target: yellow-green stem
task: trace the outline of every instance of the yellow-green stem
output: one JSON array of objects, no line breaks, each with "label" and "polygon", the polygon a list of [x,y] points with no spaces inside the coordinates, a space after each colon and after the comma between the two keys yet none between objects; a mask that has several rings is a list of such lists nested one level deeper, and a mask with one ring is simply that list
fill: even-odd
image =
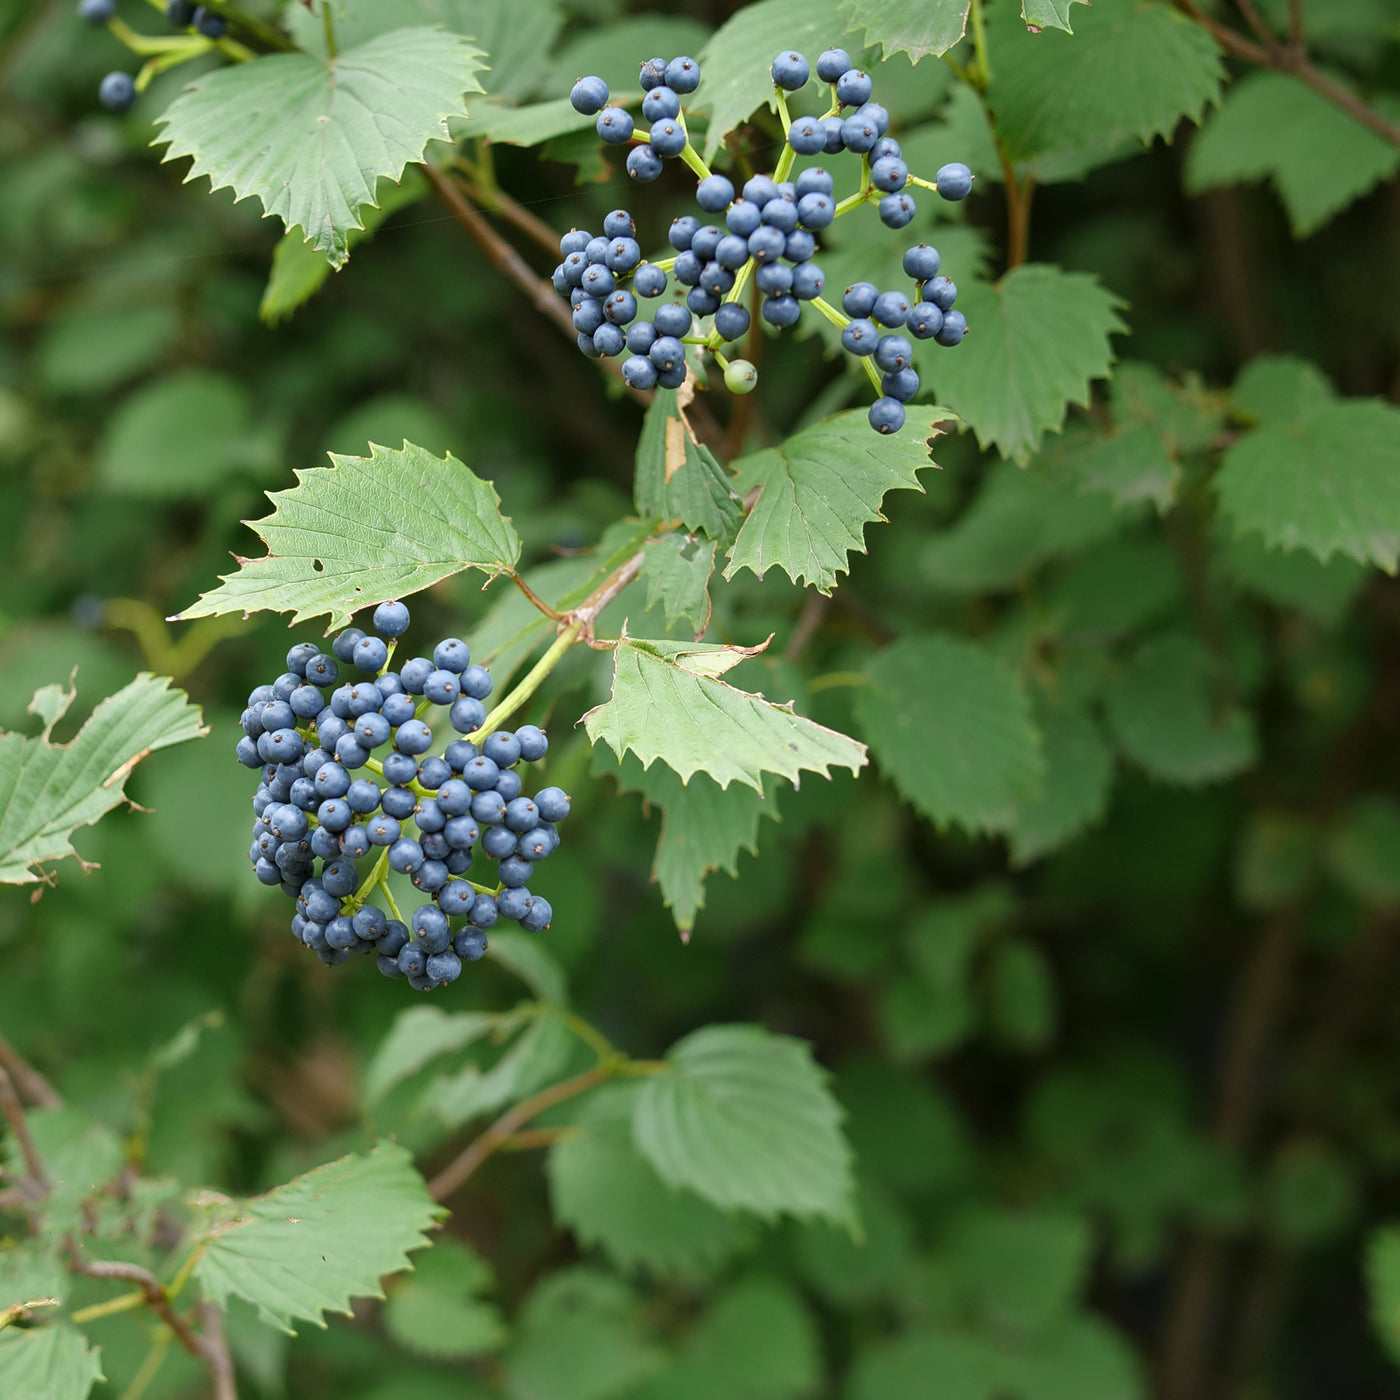
[{"label": "yellow-green stem", "polygon": [[687,142],[681,153],[681,160],[701,179],[707,178],[713,173],[706,163],[687,138]]},{"label": "yellow-green stem", "polygon": [[321,9],[324,36],[328,57],[334,59],[337,55],[337,49],[332,12],[331,0],[322,0]]},{"label": "yellow-green stem", "polygon": [[534,694],[558,662],[578,638],[582,630],[582,623],[575,622],[563,631],[531,670],[510,693],[493,709],[482,726],[467,737],[470,742],[478,744],[488,735],[501,727],[504,722],[522,708]]},{"label": "yellow-green stem", "polygon": [[981,0],[971,0],[969,15],[974,49],[975,81],[974,85],[978,91],[985,92],[990,83],[990,73],[986,45],[986,39]]},{"label": "yellow-green stem", "polygon": [[846,326],[850,324],[849,318],[828,303],[822,297],[812,298],[811,303],[816,310],[825,317],[828,321],[839,329],[844,330]]},{"label": "yellow-green stem", "polygon": [[74,1323],[80,1325],[106,1317],[137,1309],[145,1305],[145,1293],[141,1290],[136,1290],[78,1310],[71,1314],[70,1320]]}]

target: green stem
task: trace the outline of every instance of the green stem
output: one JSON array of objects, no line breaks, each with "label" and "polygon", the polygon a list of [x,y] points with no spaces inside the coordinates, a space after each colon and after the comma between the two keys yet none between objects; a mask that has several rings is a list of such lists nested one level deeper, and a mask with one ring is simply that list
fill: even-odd
[{"label": "green stem", "polygon": [[392,917],[401,923],[405,923],[386,878],[380,883]]},{"label": "green stem", "polygon": [[[775,183],[783,183],[791,173],[798,155],[793,147],[785,142],[784,148],[777,162],[773,176]],[[785,113],[785,103],[783,109]]]},{"label": "green stem", "polygon": [[468,741],[478,744],[488,735],[501,727],[502,723],[523,707],[538,689],[557,663],[578,638],[582,630],[581,622],[574,622],[564,630],[531,670],[510,693],[491,712],[482,726],[467,737]]},{"label": "green stem", "polygon": [[676,255],[668,258],[655,261],[652,265],[659,270],[666,272],[670,272],[674,267],[676,260]]},{"label": "green stem", "polygon": [[811,303],[828,321],[839,329],[844,330],[850,323],[849,318],[828,303],[822,297],[813,298]]},{"label": "green stem", "polygon": [[871,202],[872,190],[867,186],[839,202],[835,209],[833,217],[838,218],[848,213],[852,210],[864,204]]},{"label": "green stem", "polygon": [[971,0],[969,13],[974,51],[975,81],[973,85],[980,92],[986,92],[990,82],[990,73],[987,55],[986,37],[982,11],[982,0]]},{"label": "green stem", "polygon": [[330,59],[335,59],[338,53],[334,30],[334,26],[332,14],[331,0],[322,0],[321,7],[321,13],[327,54]]},{"label": "green stem", "polygon": [[205,52],[213,47],[213,42],[201,36],[186,35],[163,37],[146,36],[135,31],[122,20],[114,18],[107,22],[107,27],[127,48],[140,55],[155,55],[178,51],[192,50],[195,54]]},{"label": "green stem", "polygon": [[342,903],[342,913],[352,915],[366,903],[376,887],[385,886],[387,875],[388,847],[384,847],[368,877],[357,892]]},{"label": "green stem", "polygon": [[929,181],[916,176],[911,173],[908,177],[908,183],[915,185],[936,193],[938,189],[936,182]]},{"label": "green stem", "polygon": [[817,677],[808,682],[807,688],[810,693],[826,689],[841,687],[858,687],[868,684],[867,676],[860,672],[847,671],[829,673]]},{"label": "green stem", "polygon": [[[777,101],[777,108],[785,141],[790,130],[791,120],[786,101],[785,90],[775,87],[775,94]],[[775,182],[781,183],[781,179],[775,176]]]},{"label": "green stem", "polygon": [[137,1309],[145,1305],[146,1299],[143,1291],[136,1290],[78,1310],[71,1314],[70,1320],[79,1326],[105,1317]]},{"label": "green stem", "polygon": [[707,178],[712,174],[711,170],[687,137],[687,142],[681,153],[681,160],[701,179]]}]

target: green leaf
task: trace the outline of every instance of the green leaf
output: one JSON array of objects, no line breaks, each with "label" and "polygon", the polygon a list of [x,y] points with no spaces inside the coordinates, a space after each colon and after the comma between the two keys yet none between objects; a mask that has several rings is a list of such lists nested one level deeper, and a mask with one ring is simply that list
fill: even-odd
[{"label": "green leaf", "polygon": [[1040,714],[1045,764],[1044,781],[1037,795],[1018,809],[1008,834],[1014,864],[1025,865],[1055,850],[1101,820],[1107,810],[1114,774],[1113,756],[1097,722],[1084,709],[1059,707]]},{"label": "green leaf", "polygon": [[1217,711],[1210,685],[1211,662],[1198,640],[1184,633],[1168,633],[1146,642],[1136,650],[1106,696],[1106,718],[1122,752],[1150,774],[1171,783],[1193,786],[1228,779],[1252,765],[1258,753],[1253,718],[1245,711],[1232,707]]},{"label": "green leaf", "polygon": [[390,1291],[382,1313],[386,1332],[403,1349],[437,1360],[459,1360],[479,1356],[501,1349],[508,1333],[496,1306],[478,1297],[493,1285],[492,1269],[479,1255],[458,1240],[446,1238],[413,1257],[410,1273],[402,1275]]},{"label": "green leaf", "polygon": [[1042,1048],[1054,1033],[1057,1016],[1057,1002],[1052,970],[1040,949],[1031,943],[1011,939],[997,946],[990,959],[986,989],[988,1026],[1002,1040],[1021,1049],[1032,1050]]},{"label": "green leaf", "polygon": [[1247,592],[1281,607],[1296,609],[1325,627],[1335,627],[1341,620],[1369,578],[1369,570],[1352,559],[1338,555],[1323,563],[1308,551],[1268,549],[1257,535],[1228,535],[1218,543],[1222,563],[1231,579]]},{"label": "green leaf", "polygon": [[664,1365],[664,1354],[647,1340],[642,1327],[639,1300],[623,1282],[601,1271],[582,1266],[551,1273],[532,1292],[520,1312],[512,1345],[506,1360],[505,1392],[513,1400],[610,1400],[621,1397]]},{"label": "green leaf", "polygon": [[1115,532],[1120,527],[1113,507],[1101,497],[1080,492],[1074,479],[1062,470],[1035,467],[1029,470],[1005,461],[993,466],[967,510],[946,530],[932,535],[919,552],[919,573],[941,590],[962,594],[1010,588],[1049,561],[1075,553]]},{"label": "green leaf", "polygon": [[[577,111],[567,97],[518,107],[507,107],[483,104],[476,109],[469,127],[471,134],[497,143],[528,147],[574,132],[594,132],[597,118]],[[630,105],[623,98],[620,105]]]},{"label": "green leaf", "polygon": [[742,506],[719,462],[708,448],[698,442],[684,418],[682,405],[676,391],[658,389],[648,410],[637,445],[635,494],[638,512],[643,518],[665,521],[678,520],[688,531],[701,533],[720,541],[732,540],[743,519]]},{"label": "green leaf", "polygon": [[560,1007],[567,1006],[567,987],[563,969],[537,937],[498,928],[491,934],[489,956],[526,984],[538,1001]]},{"label": "green leaf", "polygon": [[[592,23],[576,27],[571,38],[552,59],[545,74],[544,91],[565,93],[582,74],[597,74],[609,85],[615,102],[627,99],[635,92],[640,101],[637,79],[640,63],[652,55],[675,56],[700,54],[713,28],[683,14],[628,14],[604,23]],[[705,83],[711,79],[706,71]]]},{"label": "green leaf", "polygon": [[1345,814],[1328,842],[1326,858],[1330,872],[1340,885],[1363,904],[1385,908],[1400,905],[1400,805],[1388,797],[1376,795],[1357,799]]},{"label": "green leaf", "polygon": [[804,1400],[819,1391],[823,1377],[822,1351],[812,1317],[792,1288],[771,1277],[752,1275],[732,1285],[713,1301],[683,1340],[670,1367],[629,1396],[629,1400],[749,1400]]},{"label": "green leaf", "polygon": [[1400,1364],[1400,1227],[1389,1225],[1371,1231],[1367,1242],[1365,1266],[1370,1299],[1371,1318],[1377,1334],[1393,1360]]},{"label": "green leaf", "polygon": [[633,751],[646,769],[659,758],[686,782],[702,770],[723,789],[736,780],[762,791],[764,773],[776,773],[796,784],[804,770],[828,775],[832,766],[858,771],[866,762],[865,745],[794,713],[791,706],[770,702],[758,694],[740,691],[717,677],[764,649],[632,639],[624,635],[614,646],[614,674],[611,699],[582,717],[590,742],[606,742],[619,759]]},{"label": "green leaf", "polygon": [[495,489],[451,455],[441,459],[407,442],[398,451],[371,443],[369,458],[330,454],[332,467],[297,471],[298,486],[269,494],[275,513],[252,526],[269,549],[262,559],[237,559],[241,567],[179,615],[180,619],[257,610],[292,611],[294,624],[328,613],[330,630],[348,623],[354,610],[417,592],[470,567],[493,574],[511,570],[520,556],[520,539],[502,513]]},{"label": "green leaf", "polygon": [[620,790],[641,792],[647,804],[662,809],[662,824],[651,874],[682,933],[692,930],[698,911],[703,908],[706,876],[720,869],[736,876],[739,850],[756,852],[760,818],[780,819],[774,795],[739,783],[722,790],[704,770],[697,771],[684,785],[670,768],[658,763],[645,770],[634,754],[623,759],[617,774]]},{"label": "green leaf", "polygon": [[1270,547],[1309,550],[1325,562],[1336,552],[1394,573],[1400,563],[1400,474],[1394,467],[1400,456],[1400,410],[1378,400],[1348,399],[1305,408],[1291,421],[1268,423],[1247,434],[1229,448],[1214,479],[1222,510],[1239,533],[1259,533]]},{"label": "green leaf", "polygon": [[1093,1243],[1092,1233],[1081,1216],[1057,1211],[1012,1211],[973,1206],[958,1216],[949,1229],[945,1242],[946,1261],[958,1294],[1005,1326],[1029,1329],[1044,1327],[1070,1309],[1086,1279]]},{"label": "green leaf", "polygon": [[15,733],[0,733],[0,883],[25,884],[40,879],[33,866],[76,854],[70,842],[74,829],[94,823],[125,799],[125,783],[135,765],[152,752],[208,734],[199,711],[168,679],[143,672],[120,691],[101,702],[68,744],[51,744],[52,726],[65,714],[76,693],[53,684],[37,691],[29,709],[43,720],[43,732],[31,738]]},{"label": "green leaf", "polygon": [[841,413],[787,439],[781,446],[760,451],[733,463],[736,489],[742,496],[758,493],[728,554],[727,579],[746,567],[761,579],[769,567],[779,568],[795,582],[811,584],[828,595],[848,568],[851,551],[865,553],[864,525],[886,521],[880,506],[887,492],[899,489],[923,491],[916,477],[919,470],[931,466],[927,440],[936,423],[951,416],[943,409],[919,407],[913,410],[913,421],[906,432],[884,437],[871,432],[864,410]]},{"label": "green leaf", "polygon": [[590,1095],[570,1134],[551,1147],[547,1162],[552,1210],[556,1219],[570,1228],[583,1246],[600,1247],[620,1270],[647,1270],[661,1275],[704,1276],[741,1247],[748,1233],[741,1223],[688,1191],[678,1190],[664,1182],[632,1142],[631,1125],[641,1085],[610,1085]]},{"label": "green leaf", "polygon": [[492,1066],[485,1070],[471,1062],[452,1076],[438,1076],[421,1096],[424,1109],[447,1127],[455,1129],[475,1119],[524,1098],[558,1079],[564,1073],[578,1045],[572,1034],[557,1015],[544,1015],[536,1017]]},{"label": "green leaf", "polygon": [[911,635],[880,651],[865,668],[867,684],[856,692],[856,714],[885,773],[908,801],[937,824],[958,824],[971,833],[1006,830],[1014,823],[1016,810],[1038,791],[1044,767],[1027,699],[1010,670],[980,646],[956,637]]},{"label": "green leaf", "polygon": [[931,1331],[909,1332],[861,1352],[852,1368],[847,1391],[848,1400],[928,1400],[931,1394],[942,1400],[998,1400],[1004,1392],[997,1357],[973,1338]]},{"label": "green leaf", "polygon": [[1189,148],[1185,168],[1186,189],[1192,193],[1243,181],[1269,179],[1285,206],[1294,235],[1300,239],[1313,233],[1400,168],[1400,150],[1298,80],[1281,72],[1250,72],[1231,86],[1222,105]]},{"label": "green leaf", "polygon": [[742,1209],[771,1220],[782,1213],[825,1218],[839,1224],[851,1223],[853,1184],[850,1151],[839,1126],[843,1115],[806,1043],[770,1033],[754,1025],[710,1025],[680,1040],[666,1055],[667,1070],[645,1079],[636,1104],[633,1122],[634,1142],[665,1182],[691,1190],[723,1209]]},{"label": "green leaf", "polygon": [[879,45],[886,60],[897,52],[906,52],[913,64],[928,56],[940,56],[957,44],[964,35],[971,0],[843,0],[841,8],[851,30],[864,29],[863,45],[867,48]]},{"label": "green leaf", "polygon": [[1137,423],[1113,432],[1067,432],[1051,446],[1047,454],[1063,475],[1078,483],[1080,490],[1106,496],[1118,511],[1149,503],[1162,512],[1173,504],[1179,471],[1160,433],[1150,424]]},{"label": "green leaf", "polygon": [[103,486],[113,493],[140,498],[175,499],[203,496],[223,480],[257,463],[245,450],[251,438],[252,404],[246,389],[231,376],[208,370],[189,369],[156,379],[127,396],[109,422],[98,453],[97,474]]},{"label": "green leaf", "polygon": [[1206,107],[1216,100],[1226,73],[1217,46],[1206,30],[1164,3],[1153,0],[1098,0],[1077,15],[1075,33],[1017,34],[1015,18],[1005,7],[999,20],[993,11],[992,80],[987,97],[1007,153],[1013,160],[1051,151],[1110,149],[1130,137],[1149,145],[1156,135],[1169,139],[1183,115],[1199,123]]},{"label": "green leaf", "polygon": [[715,33],[698,58],[705,76],[692,109],[707,113],[710,119],[704,145],[704,159],[709,163],[722,146],[725,136],[767,102],[776,111],[771,65],[775,56],[788,47],[814,55],[833,43],[845,28],[833,0],[761,0],[740,7]]},{"label": "green leaf", "polygon": [[645,558],[639,577],[647,581],[647,612],[660,602],[669,628],[682,620],[688,624],[697,641],[708,628],[711,612],[709,582],[714,569],[717,545],[713,540],[705,541],[677,531],[657,538],[649,539],[644,547]]},{"label": "green leaf", "polygon": [[186,181],[208,174],[213,190],[232,186],[237,200],[256,195],[268,216],[278,215],[289,229],[296,227],[338,268],[347,260],[349,230],[363,227],[358,211],[374,201],[378,178],[398,179],[407,163],[421,161],[430,139],[449,139],[447,118],[467,115],[462,96],[482,90],[477,77],[485,56],[462,36],[427,28],[409,28],[382,35],[326,61],[306,53],[277,53],[203,74],[157,119],[167,161],[188,155],[194,160]]},{"label": "green leaf", "polygon": [[[287,232],[275,248],[268,281],[257,313],[266,324],[274,325],[288,317],[321,289],[332,271],[332,266],[315,246],[293,232]],[[359,242],[373,234],[392,214],[424,197],[430,188],[416,170],[408,170],[399,183],[381,179],[376,192],[376,203],[365,209],[361,229],[351,230],[347,237],[347,249],[353,249]]]},{"label": "green leaf", "polygon": [[1332,383],[1314,362],[1294,356],[1270,355],[1254,357],[1241,371],[1231,391],[1234,412],[1257,422],[1291,421],[1303,410],[1323,406],[1336,398]]},{"label": "green leaf", "polygon": [[[0,1316],[11,1309],[48,1300],[62,1304],[67,1297],[70,1277],[59,1256],[59,1241],[52,1240],[11,1243],[0,1253]],[[26,1174],[21,1155],[16,1163],[13,1147],[8,1155],[17,1167],[21,1176]]]},{"label": "green leaf", "polygon": [[0,1333],[0,1394],[18,1400],[85,1400],[95,1383],[104,1379],[98,1353],[79,1332],[67,1326],[51,1325],[22,1330],[11,1328]]},{"label": "green leaf", "polygon": [[1251,814],[1240,839],[1234,867],[1235,895],[1243,906],[1257,912],[1277,911],[1299,901],[1315,878],[1319,853],[1318,833],[1314,821],[1290,812],[1258,809]]},{"label": "green leaf", "polygon": [[1005,456],[1022,459],[1035,449],[1046,431],[1059,431],[1069,403],[1088,405],[1091,380],[1108,375],[1113,359],[1109,336],[1127,329],[1116,312],[1121,303],[1089,274],[1065,272],[1047,264],[1026,264],[1012,270],[995,287],[973,282],[959,298],[971,331],[964,344],[937,357],[929,367],[939,397],[972,426],[982,447],[995,446]]},{"label": "green leaf", "polygon": [[[38,1155],[45,1165],[51,1188],[44,1204],[45,1230],[59,1240],[82,1216],[82,1203],[105,1193],[121,1173],[125,1156],[121,1142],[113,1131],[80,1109],[68,1104],[52,1109],[30,1109],[26,1115]],[[27,1174],[27,1169],[12,1138],[6,1143],[10,1175],[18,1180]]]},{"label": "green leaf", "polygon": [[1077,3],[1087,5],[1091,0],[1022,0],[1021,13],[1026,24],[1037,29],[1054,28],[1073,33],[1070,15],[1072,5]]},{"label": "green leaf", "polygon": [[235,1296],[253,1304],[265,1322],[291,1334],[298,1318],[323,1326],[323,1312],[350,1313],[352,1297],[383,1297],[380,1277],[408,1267],[408,1252],[422,1246],[424,1235],[442,1212],[429,1195],[408,1151],[397,1144],[382,1142],[364,1156],[350,1155],[302,1175],[288,1184],[241,1203],[210,1228],[195,1272],[205,1293],[222,1308]]},{"label": "green leaf", "polygon": [[1003,1385],[1020,1400],[1145,1400],[1148,1391],[1142,1376],[1140,1358],[1122,1336],[1096,1316],[1081,1314],[1062,1319],[1052,1330],[1031,1340],[1020,1354],[1002,1357]]},{"label": "green leaf", "polygon": [[373,1105],[392,1089],[440,1055],[462,1048],[488,1035],[499,1026],[502,1018],[495,1014],[471,1011],[448,1013],[435,1006],[415,1006],[400,1012],[389,1032],[380,1043],[364,1074],[362,1096],[366,1105]]}]

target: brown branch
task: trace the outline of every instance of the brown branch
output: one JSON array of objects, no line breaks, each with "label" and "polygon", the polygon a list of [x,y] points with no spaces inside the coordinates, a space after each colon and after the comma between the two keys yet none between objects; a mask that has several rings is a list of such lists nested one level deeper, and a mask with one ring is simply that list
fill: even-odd
[{"label": "brown branch", "polygon": [[1272,50],[1278,48],[1278,40],[1266,23],[1251,0],[1235,0],[1236,6],[1253,32],[1266,47]]},{"label": "brown branch", "polygon": [[553,608],[535,593],[519,574],[513,573],[509,575],[516,585],[536,608],[554,621],[564,621],[565,614]]},{"label": "brown branch", "polygon": [[24,1108],[9,1074],[4,1068],[0,1068],[0,1109],[8,1123],[19,1145],[30,1179],[46,1189],[50,1183],[25,1117]]},{"label": "brown branch", "polygon": [[1205,14],[1194,0],[1176,0],[1177,8],[1207,30],[1228,54],[1259,66],[1291,74],[1331,103],[1347,113],[1390,144],[1400,146],[1400,124],[1389,120],[1325,74],[1309,59],[1301,44],[1301,27],[1298,40],[1284,46],[1275,41],[1268,47],[1254,42]]},{"label": "brown branch", "polygon": [[[498,234],[452,179],[429,164],[424,164],[424,172],[455,218],[486,254],[491,264],[521,290],[534,307],[573,342],[578,339],[569,308],[544,280],[537,276],[516,250]],[[639,403],[650,404],[654,394],[649,390],[636,390],[626,385],[629,394]],[[614,358],[605,358],[598,363],[621,381],[621,367]]]},{"label": "brown branch", "polygon": [[638,551],[612,574],[583,604],[568,615],[573,621],[582,624],[585,637],[591,639],[594,622],[609,603],[636,577],[645,561],[645,552]]},{"label": "brown branch", "polygon": [[202,1339],[202,1354],[211,1374],[213,1382],[214,1400],[238,1400],[234,1368],[224,1333],[221,1314],[214,1301],[205,1299],[200,1305],[200,1314],[204,1329]]},{"label": "brown branch", "polygon": [[0,1035],[0,1065],[9,1073],[21,1095],[34,1106],[44,1108],[62,1107],[63,1100],[44,1076],[30,1065],[4,1037]]},{"label": "brown branch", "polygon": [[1304,48],[1306,42],[1302,4],[1302,0],[1289,0],[1289,42],[1296,49],[1300,51]]},{"label": "brown branch", "polygon": [[141,1266],[123,1261],[107,1260],[88,1261],[82,1258],[76,1246],[72,1246],[71,1252],[74,1271],[92,1279],[131,1282],[141,1289],[146,1305],[165,1322],[182,1346],[190,1355],[203,1359],[205,1355],[201,1339],[173,1307],[163,1286],[153,1273]]},{"label": "brown branch", "polygon": [[585,1072],[554,1085],[524,1100],[501,1116],[428,1183],[428,1190],[435,1200],[442,1202],[450,1198],[491,1155],[501,1147],[532,1119],[549,1108],[587,1091],[611,1077],[616,1071],[615,1063],[606,1061]]}]

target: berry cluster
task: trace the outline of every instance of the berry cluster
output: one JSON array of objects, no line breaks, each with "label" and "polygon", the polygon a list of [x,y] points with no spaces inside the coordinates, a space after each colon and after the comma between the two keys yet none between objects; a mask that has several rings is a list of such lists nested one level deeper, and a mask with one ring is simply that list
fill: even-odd
[{"label": "berry cluster", "polygon": [[[377,952],[380,973],[425,991],[458,978],[463,961],[479,960],[487,948],[486,930],[503,917],[534,933],[551,923],[552,906],[526,887],[535,865],[558,848],[557,824],[569,814],[570,798],[555,786],[525,797],[517,764],[543,759],[549,742],[538,726],[490,731],[483,702],[492,692],[492,678],[457,637],[442,640],[431,653],[389,670],[393,652],[409,624],[409,610],[400,602],[385,602],[373,612],[373,635],[352,627],[337,633],[328,654],[313,642],[296,644],[286,656],[287,672],[250,694],[236,751],[240,763],[260,771],[250,859],[258,879],[297,900],[291,932],[326,963],[335,966],[355,952]],[[403,922],[387,882],[390,871],[407,876],[416,889],[432,898]],[[433,757],[434,735],[424,717],[441,706],[459,737]],[[488,887],[467,880],[476,844],[496,865],[496,882]],[[368,899],[382,888],[389,914]],[[373,855],[373,865],[363,874],[358,863]]]},{"label": "berry cluster", "polygon": [[[187,0],[165,0],[164,13],[171,26],[182,31],[192,31],[213,43],[225,38],[228,32],[227,22],[222,16],[210,9]],[[118,70],[106,74],[99,87],[99,101],[112,112],[125,112],[133,105],[137,92],[137,81],[124,71]],[[77,8],[79,17],[96,27],[106,25],[116,18],[116,0],[79,0]]]},{"label": "berry cluster", "polygon": [[[873,82],[842,49],[831,48],[818,57],[815,74],[832,89],[826,116],[788,119],[785,97],[807,85],[812,72],[805,56],[789,50],[775,58],[771,71],[788,144],[772,174],[755,174],[738,192],[726,176],[710,172],[690,143],[680,100],[699,86],[701,74],[696,60],[654,58],[641,65],[642,113],[650,128],[640,137],[631,114],[611,103],[607,84],[595,75],[579,79],[569,96],[578,112],[595,116],[599,137],[612,144],[633,143],[625,164],[631,178],[647,183],[661,175],[664,158],[679,157],[700,176],[695,199],[704,215],[723,218],[723,227],[688,214],[673,221],[668,238],[677,255],[654,263],[643,260],[633,217],[623,208],[607,215],[600,237],[576,228],[562,238],[552,285],[571,302],[579,349],[590,358],[623,355],[622,376],[632,388],[677,387],[687,378],[686,345],[713,355],[731,392],[746,393],[756,385],[757,373],[747,360],[727,358],[720,348],[748,333],[751,317],[740,301],[751,278],[762,296],[762,319],[779,330],[798,322],[804,301],[841,329],[843,346],[860,358],[880,396],[869,412],[870,424],[881,433],[897,432],[920,385],[909,340],[899,331],[949,347],[959,344],[967,330],[965,317],[952,309],[957,287],[940,273],[938,251],[922,243],[906,251],[902,264],[915,283],[912,296],[859,283],[846,290],[840,312],[824,300],[825,276],[815,258],[818,234],[839,216],[864,203],[875,203],[886,226],[903,229],[916,213],[909,186],[922,185],[953,201],[966,198],[973,175],[961,162],[944,165],[931,183],[910,174],[897,141],[888,135],[889,113],[871,100]],[[793,174],[796,156],[847,152],[861,156],[860,187],[846,199],[836,199],[834,175],[818,165]],[[668,272],[686,291],[685,298],[660,305],[650,320],[640,319],[638,298],[658,298],[667,291]]]}]

